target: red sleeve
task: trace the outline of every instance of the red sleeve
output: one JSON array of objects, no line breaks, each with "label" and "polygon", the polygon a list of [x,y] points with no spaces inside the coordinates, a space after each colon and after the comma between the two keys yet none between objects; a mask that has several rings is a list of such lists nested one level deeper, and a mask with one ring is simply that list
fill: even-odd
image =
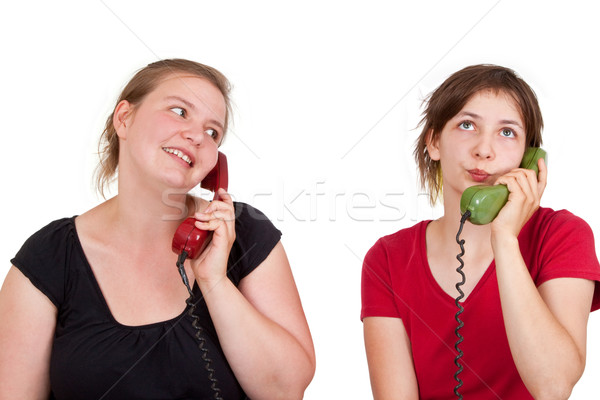
[{"label": "red sleeve", "polygon": [[379,239],[369,251],[365,257],[362,270],[361,291],[362,299],[361,320],[366,317],[374,316],[391,317],[401,318],[394,299],[394,292],[389,268],[388,255],[384,244],[383,239]]},{"label": "red sleeve", "polygon": [[551,279],[567,277],[581,278],[595,281],[595,290],[591,310],[593,311],[600,308],[600,265],[597,258],[593,233],[589,225],[582,219],[566,211],[555,213],[543,239],[540,254],[541,270],[536,280],[537,286]]}]

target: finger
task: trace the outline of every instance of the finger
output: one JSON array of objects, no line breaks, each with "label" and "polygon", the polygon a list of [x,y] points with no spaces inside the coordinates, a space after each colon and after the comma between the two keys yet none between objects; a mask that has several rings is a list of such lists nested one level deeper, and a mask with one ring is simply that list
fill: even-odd
[{"label": "finger", "polygon": [[513,201],[518,199],[522,199],[526,198],[526,194],[522,186],[523,179],[519,180],[519,177],[517,173],[511,173],[504,176],[499,179],[499,183],[506,185],[509,191],[509,200]]},{"label": "finger", "polygon": [[526,201],[526,199],[535,197],[532,191],[530,180],[527,170],[519,169],[515,169],[497,179],[497,183],[506,185],[510,193],[509,198],[510,201]]},{"label": "finger", "polygon": [[516,178],[516,177],[520,170],[520,168],[515,168],[498,177],[493,184],[493,185],[502,184],[507,185],[507,181],[510,179]]},{"label": "finger", "polygon": [[213,215],[205,215],[206,219],[200,220],[195,220],[195,225],[198,229],[211,231],[215,232],[215,235],[230,238],[235,238],[235,219],[229,219],[221,218],[226,216],[217,214]]},{"label": "finger", "polygon": [[494,183],[494,185],[501,184],[505,185],[510,188],[514,186],[516,181],[519,174],[519,169],[514,169],[499,177],[498,177]]},{"label": "finger", "polygon": [[197,220],[195,221],[195,225],[198,229],[203,230],[213,231],[217,230],[220,226],[224,224],[224,221],[219,219],[211,219],[207,221],[203,221]]},{"label": "finger", "polygon": [[212,220],[232,221],[236,219],[235,218],[234,214],[229,210],[215,209],[217,210],[208,210],[208,209],[203,212],[194,215],[195,219],[201,221],[206,222]]},{"label": "finger", "polygon": [[205,214],[210,214],[214,212],[221,211],[219,212],[229,213],[233,216],[235,213],[233,204],[227,203],[223,201],[215,200],[214,199],[206,208],[206,209],[201,212],[197,213],[198,215]]},{"label": "finger", "polygon": [[538,200],[538,194],[537,177],[534,171],[525,169],[518,175],[517,180],[521,188],[527,199],[532,202],[536,203]]},{"label": "finger", "polygon": [[547,184],[548,169],[545,161],[542,157],[538,161],[538,169],[539,171],[537,179],[538,181],[538,191],[540,196],[540,198],[543,193]]},{"label": "finger", "polygon": [[[541,186],[535,171],[527,169],[517,169],[514,175],[519,185],[521,190],[531,204],[539,205],[540,199],[543,192],[543,185]],[[509,191],[511,190],[509,187]]]},{"label": "finger", "polygon": [[227,204],[233,205],[233,201],[232,197],[225,189],[221,188],[219,188],[217,192],[218,198],[219,200],[224,202]]},{"label": "finger", "polygon": [[234,232],[234,228],[235,226],[234,221],[228,220],[219,216],[214,217],[210,216],[208,219],[200,220],[197,219],[195,222],[195,226],[200,229],[214,231],[218,229],[222,226],[226,229],[227,232]]}]

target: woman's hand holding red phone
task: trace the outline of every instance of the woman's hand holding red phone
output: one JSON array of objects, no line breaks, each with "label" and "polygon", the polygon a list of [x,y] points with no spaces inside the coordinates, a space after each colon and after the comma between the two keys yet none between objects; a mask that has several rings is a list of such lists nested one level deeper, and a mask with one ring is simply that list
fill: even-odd
[{"label": "woman's hand holding red phone", "polygon": [[235,212],[232,197],[222,188],[217,191],[217,199],[212,201],[204,211],[195,213],[193,217],[197,220],[195,224],[196,228],[213,232],[211,241],[197,259],[191,261],[191,265],[197,282],[212,285],[216,284],[222,279],[226,277],[228,256],[236,237],[235,228]]}]

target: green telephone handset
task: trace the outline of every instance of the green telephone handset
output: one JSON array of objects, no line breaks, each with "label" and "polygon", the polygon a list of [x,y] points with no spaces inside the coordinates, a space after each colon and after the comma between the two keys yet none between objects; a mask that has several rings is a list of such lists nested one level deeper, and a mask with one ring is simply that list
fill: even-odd
[{"label": "green telephone handset", "polygon": [[[477,185],[469,187],[463,192],[460,203],[461,214],[463,214],[468,210],[470,213],[469,221],[474,224],[479,225],[483,225],[491,222],[497,216],[501,209],[506,203],[508,199],[509,191],[505,185],[500,184],[491,186],[487,185]],[[539,159],[542,158],[547,162],[547,153],[542,149],[538,147],[528,147],[525,152],[519,168],[531,169],[538,173],[538,168],[537,164]]]}]

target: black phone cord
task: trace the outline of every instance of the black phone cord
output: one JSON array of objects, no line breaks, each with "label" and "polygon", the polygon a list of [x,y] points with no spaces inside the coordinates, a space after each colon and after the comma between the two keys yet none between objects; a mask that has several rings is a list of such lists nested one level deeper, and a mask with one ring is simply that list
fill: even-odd
[{"label": "black phone cord", "polygon": [[455,349],[458,353],[455,358],[454,362],[458,369],[454,375],[454,379],[456,380],[457,384],[454,389],[454,393],[459,400],[464,399],[458,390],[463,384],[463,381],[457,376],[464,370],[463,365],[458,361],[463,357],[463,353],[459,346],[463,341],[464,339],[459,330],[464,326],[464,322],[458,317],[463,313],[464,309],[460,302],[465,296],[461,288],[461,286],[465,284],[466,280],[466,276],[462,270],[464,266],[464,262],[462,259],[465,253],[464,245],[465,241],[464,239],[460,240],[460,235],[463,229],[465,223],[472,213],[468,210],[461,216],[460,226],[456,238],[456,242],[459,244],[461,251],[456,257],[460,264],[456,271],[461,275],[461,280],[455,286],[460,295],[455,299],[455,303],[458,309],[457,313],[455,315],[455,319],[458,324],[455,330],[455,334],[458,338],[455,344]]},{"label": "black phone cord", "polygon": [[188,255],[186,251],[183,251],[179,256],[176,264],[177,266],[183,282],[187,289],[190,296],[186,300],[186,304],[189,306],[188,315],[193,318],[192,326],[196,329],[196,335],[195,335],[199,342],[198,346],[202,353],[201,359],[205,362],[205,367],[209,374],[208,377],[211,383],[211,389],[215,392],[213,396],[215,400],[224,400],[221,396],[221,390],[218,386],[218,381],[214,376],[215,371],[211,366],[212,361],[208,356],[208,350],[206,347],[206,340],[202,335],[203,329],[199,322],[199,316],[195,314],[196,305],[193,301],[194,297],[193,293],[189,284],[189,281],[184,267],[184,263]]}]

